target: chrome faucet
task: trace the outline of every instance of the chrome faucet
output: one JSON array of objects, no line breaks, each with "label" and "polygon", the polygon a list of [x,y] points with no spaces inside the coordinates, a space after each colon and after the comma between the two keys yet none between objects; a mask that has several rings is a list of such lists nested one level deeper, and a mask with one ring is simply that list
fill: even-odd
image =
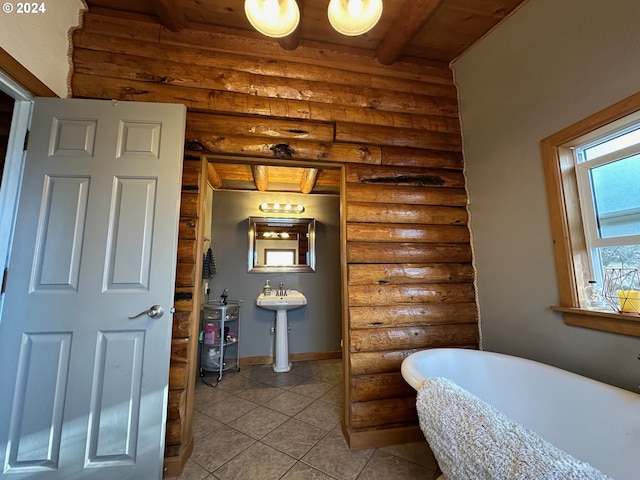
[{"label": "chrome faucet", "polygon": [[284,287],[284,284],[281,282],[276,292],[276,296],[287,296],[287,291]]}]

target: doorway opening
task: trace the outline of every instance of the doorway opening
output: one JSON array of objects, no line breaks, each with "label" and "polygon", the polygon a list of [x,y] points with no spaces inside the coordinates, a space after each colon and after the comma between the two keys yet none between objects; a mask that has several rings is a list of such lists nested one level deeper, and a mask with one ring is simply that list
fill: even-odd
[{"label": "doorway opening", "polygon": [[[0,159],[1,163],[0,170],[0,266],[2,273],[3,286],[8,267],[23,169],[26,138],[30,121],[33,104],[33,95],[0,70]],[[0,291],[0,316],[4,301],[4,294]]]}]

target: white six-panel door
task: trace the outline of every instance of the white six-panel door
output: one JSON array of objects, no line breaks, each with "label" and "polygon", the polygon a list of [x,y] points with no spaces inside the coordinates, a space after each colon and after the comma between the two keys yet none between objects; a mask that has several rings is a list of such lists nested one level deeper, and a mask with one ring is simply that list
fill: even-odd
[{"label": "white six-panel door", "polygon": [[[185,117],[185,106],[178,105],[82,100],[36,99],[0,329],[0,479],[160,479],[162,474],[168,376]],[[129,319],[155,305],[163,306],[164,314],[156,319],[146,314]]]}]

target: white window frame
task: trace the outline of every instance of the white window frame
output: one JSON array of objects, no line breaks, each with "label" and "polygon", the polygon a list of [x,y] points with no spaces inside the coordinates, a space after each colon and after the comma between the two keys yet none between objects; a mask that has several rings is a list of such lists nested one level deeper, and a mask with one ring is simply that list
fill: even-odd
[{"label": "white window frame", "polygon": [[588,310],[584,307],[584,283],[592,274],[587,236],[582,211],[574,156],[572,148],[589,142],[633,123],[640,122],[640,93],[637,93],[546,138],[541,141],[541,151],[547,189],[547,195],[558,285],[559,304],[549,308],[562,313],[565,324],[626,335],[640,337],[640,317],[633,314]]},{"label": "white window frame", "polygon": [[572,149],[574,156],[574,163],[581,211],[584,228],[586,244],[586,252],[589,258],[589,277],[596,280],[602,287],[604,279],[604,272],[598,269],[594,269],[594,265],[599,264],[599,259],[594,258],[594,249],[599,248],[640,244],[640,235],[613,236],[604,238],[600,237],[595,206],[594,194],[591,181],[591,170],[607,164],[640,154],[640,143],[602,155],[593,159],[580,161],[578,157],[578,151],[586,149],[596,143],[600,143],[614,137],[622,135],[626,132],[640,128],[640,115],[634,114],[624,119],[621,127],[618,121],[606,126],[587,136],[579,141],[569,142],[566,146]]}]

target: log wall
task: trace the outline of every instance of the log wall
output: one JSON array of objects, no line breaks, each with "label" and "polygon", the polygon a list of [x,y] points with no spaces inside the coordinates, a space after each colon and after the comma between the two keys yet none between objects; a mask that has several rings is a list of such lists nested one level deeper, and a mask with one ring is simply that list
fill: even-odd
[{"label": "log wall", "polygon": [[[72,90],[75,97],[182,103],[187,106],[187,158],[199,158],[191,149],[217,154],[295,161],[299,165],[334,164],[343,168],[342,205],[345,404],[343,428],[353,448],[403,441],[403,432],[416,431],[415,394],[400,377],[400,363],[406,355],[419,349],[441,346],[477,348],[478,334],[465,189],[456,93],[450,70],[445,65],[401,63],[386,67],[354,50],[330,50],[303,44],[294,51],[286,51],[265,37],[245,38],[231,32],[192,27],[176,33],[165,29],[151,19],[102,9],[85,14],[82,28],[74,33]],[[168,443],[167,455],[178,455],[189,441],[188,371],[196,368],[189,363],[190,334],[197,319],[191,302],[176,302],[169,421],[178,443]],[[196,264],[203,243],[191,234],[192,228],[186,215],[180,231],[177,292],[187,293],[198,280]],[[183,194],[184,211],[193,211],[202,202],[201,190],[195,189]]]}]

